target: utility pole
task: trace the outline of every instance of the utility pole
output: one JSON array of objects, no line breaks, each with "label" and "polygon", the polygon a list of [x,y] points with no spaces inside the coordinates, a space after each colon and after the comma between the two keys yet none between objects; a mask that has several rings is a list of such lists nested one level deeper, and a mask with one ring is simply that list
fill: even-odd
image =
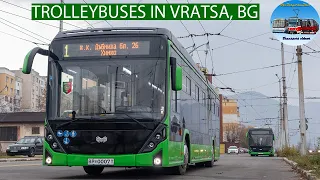
[{"label": "utility pole", "polygon": [[284,50],[284,46],[282,42],[281,45],[281,49],[282,67],[282,72],[283,90],[283,118],[284,132],[284,136],[285,140],[284,143],[285,147],[288,147],[289,142],[288,129],[288,116],[287,101],[286,84],[285,69]]},{"label": "utility pole", "polygon": [[[283,133],[284,128],[283,117],[283,111],[282,102],[282,98],[279,99],[280,103],[280,109],[279,113],[280,111],[279,127],[279,144],[280,148],[283,148],[284,136],[284,131]],[[279,81],[279,88],[280,98],[282,94],[281,89],[281,79],[278,75],[277,73],[276,75]]]},{"label": "utility pole", "polygon": [[298,68],[298,76],[299,94],[299,105],[300,123],[300,133],[301,143],[301,147],[300,151],[301,155],[305,155],[306,153],[306,121],[305,117],[304,98],[304,93],[303,80],[302,61],[302,50],[301,46],[298,46],[296,52],[297,50]]},{"label": "utility pole", "polygon": [[[60,20],[60,22],[59,31],[62,32],[63,30],[63,20]],[[61,4],[64,4],[64,2],[65,1],[61,0]]]}]

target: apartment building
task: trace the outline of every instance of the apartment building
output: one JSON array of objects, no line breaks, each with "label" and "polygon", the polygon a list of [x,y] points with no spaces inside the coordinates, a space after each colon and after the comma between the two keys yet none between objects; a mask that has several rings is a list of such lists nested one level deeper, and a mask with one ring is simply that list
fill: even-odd
[{"label": "apartment building", "polygon": [[16,83],[15,80],[15,74],[8,69],[4,67],[0,67],[0,112],[6,113],[7,112],[13,112],[14,110],[15,88]]},{"label": "apartment building", "polygon": [[43,95],[45,90],[46,78],[40,75],[39,73],[32,69],[31,73],[29,74],[24,74],[22,73],[22,69],[20,67],[20,70],[15,70],[11,71],[14,72],[16,76],[20,77],[22,79],[23,83],[23,87],[22,95],[23,97],[21,101],[21,110],[25,112],[33,112],[44,111],[45,108],[43,107],[45,102],[43,100]]},{"label": "apartment building", "polygon": [[23,88],[22,90],[23,86],[23,79],[17,76],[15,78],[16,82],[15,83],[15,91],[14,106],[14,112],[20,112],[21,110],[21,102],[23,97],[22,96]]},{"label": "apartment building", "polygon": [[234,134],[235,134],[237,130],[239,124],[239,120],[240,116],[239,109],[238,105],[237,100],[233,99],[229,99],[225,97],[224,97],[222,101],[222,110],[223,128],[223,142],[227,142],[228,140],[227,135],[235,136],[231,134]]}]

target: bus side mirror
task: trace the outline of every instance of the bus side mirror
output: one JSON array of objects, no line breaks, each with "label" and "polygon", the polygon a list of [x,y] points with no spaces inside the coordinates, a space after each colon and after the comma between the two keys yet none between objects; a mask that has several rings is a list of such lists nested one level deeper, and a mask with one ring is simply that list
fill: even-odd
[{"label": "bus side mirror", "polygon": [[40,54],[46,56],[48,56],[55,60],[58,60],[58,58],[55,54],[48,50],[45,50],[39,47],[37,47],[28,52],[28,53],[25,57],[23,65],[22,72],[25,74],[30,74],[31,70],[32,70],[32,66],[34,58],[36,54]]},{"label": "bus side mirror", "polygon": [[183,90],[182,89],[182,69],[181,67],[177,65],[176,58],[172,57],[170,57],[171,73],[171,82],[172,90],[177,91]]}]

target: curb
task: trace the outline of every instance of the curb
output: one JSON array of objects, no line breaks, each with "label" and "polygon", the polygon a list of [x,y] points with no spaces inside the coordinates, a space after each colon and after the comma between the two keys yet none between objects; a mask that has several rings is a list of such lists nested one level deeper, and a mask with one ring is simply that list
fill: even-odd
[{"label": "curb", "polygon": [[26,158],[16,159],[12,159],[8,158],[10,159],[0,159],[0,162],[10,162],[25,161],[39,161],[43,159],[41,158]]},{"label": "curb", "polygon": [[308,180],[320,180],[320,179],[319,179],[309,171],[303,169],[299,167],[298,166],[296,162],[286,159],[288,158],[283,158],[284,161],[288,164],[295,170]]}]

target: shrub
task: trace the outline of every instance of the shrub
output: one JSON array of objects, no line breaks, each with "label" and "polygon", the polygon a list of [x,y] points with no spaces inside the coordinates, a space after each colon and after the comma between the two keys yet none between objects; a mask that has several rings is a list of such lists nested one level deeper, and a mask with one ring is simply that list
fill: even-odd
[{"label": "shrub", "polygon": [[285,148],[278,150],[280,151],[277,151],[278,156],[283,157],[288,157],[299,156],[300,154],[298,150],[294,147],[283,147]]}]

